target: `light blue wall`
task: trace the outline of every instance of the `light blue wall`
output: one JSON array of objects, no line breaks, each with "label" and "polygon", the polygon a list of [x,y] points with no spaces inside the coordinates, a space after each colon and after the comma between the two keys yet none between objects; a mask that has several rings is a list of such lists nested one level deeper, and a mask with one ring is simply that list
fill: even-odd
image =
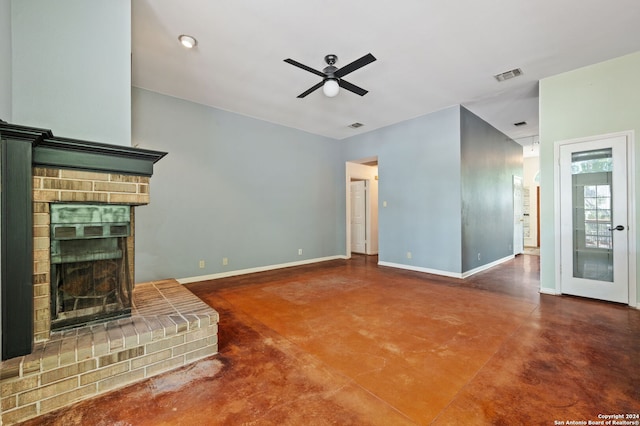
[{"label": "light blue wall", "polygon": [[[541,80],[540,85],[540,131],[541,193],[541,264],[540,279],[543,290],[553,293],[560,287],[555,278],[556,263],[555,248],[558,231],[555,227],[554,212],[555,197],[554,178],[556,171],[554,164],[554,143],[563,140],[630,131],[634,131],[635,163],[637,168],[640,162],[640,52],[635,53]],[[640,303],[640,267],[630,285],[637,285],[637,296]],[[640,230],[631,230],[630,236],[636,240],[636,247],[640,247]],[[640,187],[640,173],[636,172],[635,188],[637,192]],[[636,222],[640,225],[640,209],[635,208]],[[640,253],[636,253],[636,263],[640,266]]]},{"label": "light blue wall", "polygon": [[[378,157],[379,185],[379,261],[413,269],[460,274],[479,264],[463,264],[463,228],[466,232],[468,249],[485,253],[480,265],[505,257],[513,236],[511,175],[521,168],[521,149],[479,118],[457,106],[340,141],[330,139],[136,88],[133,92],[133,143],[139,147],[168,151],[169,155],[157,163],[151,183],[151,204],[136,209],[136,282],[172,277],[189,278],[341,255],[345,255],[345,161]],[[463,225],[462,177],[472,180],[479,176],[483,182],[467,185],[467,204],[477,221],[469,220]],[[479,163],[462,172],[461,129],[465,129],[466,162],[476,157]],[[487,227],[497,219],[500,226],[487,238]],[[205,260],[206,268],[198,268],[199,259]],[[229,265],[222,265],[223,256],[229,259]],[[476,152],[484,147],[489,153]],[[482,241],[473,238],[483,235]]]},{"label": "light blue wall", "polygon": [[11,106],[12,93],[11,88],[11,0],[0,0],[0,119],[10,122],[12,121]]},{"label": "light blue wall", "polygon": [[[151,204],[136,208],[136,282],[167,278],[187,278],[344,254],[345,169],[341,157],[341,142],[140,89],[133,88],[133,144],[143,148],[169,151],[168,155],[156,164],[151,183]],[[205,260],[206,268],[199,269],[199,259]],[[222,257],[229,258],[229,265],[222,266]],[[303,256],[298,255],[298,248],[303,248]]]},{"label": "light blue wall", "polygon": [[[461,240],[460,153],[460,107],[456,106],[344,140],[345,152],[342,161],[348,161],[377,156],[379,167],[379,261],[403,265],[412,268],[420,268],[457,273],[461,273]],[[411,252],[412,258],[407,258],[407,252]],[[382,207],[385,200],[388,207]]]},{"label": "light blue wall", "polygon": [[12,81],[12,123],[51,129],[55,135],[121,145],[131,145],[131,3],[127,0],[90,1],[82,0],[15,0],[11,3]]},{"label": "light blue wall", "polygon": [[513,254],[513,175],[523,177],[523,147],[483,120],[466,109],[461,108],[461,127],[462,221],[462,271],[466,272],[509,256]]}]

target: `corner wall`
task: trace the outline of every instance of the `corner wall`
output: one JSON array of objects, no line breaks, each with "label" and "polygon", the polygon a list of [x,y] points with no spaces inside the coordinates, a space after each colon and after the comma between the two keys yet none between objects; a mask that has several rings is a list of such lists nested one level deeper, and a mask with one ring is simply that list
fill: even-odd
[{"label": "corner wall", "polygon": [[379,185],[379,263],[428,272],[459,275],[461,271],[460,124],[460,107],[456,106],[343,140],[344,148],[343,162],[360,158],[378,157]]},{"label": "corner wall", "polygon": [[11,0],[0,0],[0,119],[9,122],[12,120],[11,107],[12,94],[11,83],[11,71],[12,67],[11,56]]},{"label": "corner wall", "polygon": [[[131,142],[131,3],[127,0],[92,1],[88,2],[69,0],[14,0],[11,4],[11,47],[9,56],[11,63],[12,115],[11,122],[22,125],[53,129],[54,134],[63,134],[67,137],[129,146]],[[0,41],[0,50],[6,45],[6,41]],[[8,18],[1,13],[3,22]]]},{"label": "corner wall", "polygon": [[[0,88],[0,119],[9,122],[11,119],[11,28],[10,16],[11,4],[10,0],[0,0],[0,59]],[[0,314],[0,354],[2,351],[2,320]],[[2,285],[2,265],[0,259],[0,289]],[[0,224],[2,217],[2,207],[0,202]],[[0,307],[2,303],[1,290],[0,292]],[[0,146],[0,159],[2,155],[2,149]],[[0,241],[2,236],[0,231]],[[0,166],[0,175],[1,173],[1,164]]]},{"label": "corner wall", "polygon": [[462,215],[461,219],[462,235],[462,271],[467,272],[488,264],[513,255],[514,226],[513,175],[523,177],[523,159],[522,146],[465,108],[461,108],[461,181]]},{"label": "corner wall", "polygon": [[[635,53],[545,79],[540,81],[541,207],[541,271],[540,280],[543,291],[554,293],[558,287],[555,278],[556,261],[554,250],[557,232],[555,228],[554,211],[555,198],[554,187],[554,176],[557,170],[554,166],[554,142],[564,140],[631,130],[635,132],[635,158],[636,168],[640,163],[640,52]],[[640,230],[636,229],[633,236],[636,240],[636,247],[640,246]],[[640,296],[640,280],[637,271],[634,283],[639,286],[636,294]],[[640,186],[640,173],[636,173],[636,191]],[[636,223],[640,223],[640,209],[636,208]],[[636,262],[640,266],[640,256],[636,252]]]}]

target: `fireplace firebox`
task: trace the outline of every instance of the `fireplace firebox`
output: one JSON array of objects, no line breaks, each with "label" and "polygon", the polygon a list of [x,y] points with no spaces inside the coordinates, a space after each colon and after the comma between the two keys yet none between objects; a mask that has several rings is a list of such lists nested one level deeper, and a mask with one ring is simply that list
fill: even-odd
[{"label": "fireplace firebox", "polygon": [[51,257],[51,330],[59,330],[131,315],[132,276],[129,266],[127,238],[131,237],[131,214],[129,205],[103,205],[53,203],[50,207]]}]

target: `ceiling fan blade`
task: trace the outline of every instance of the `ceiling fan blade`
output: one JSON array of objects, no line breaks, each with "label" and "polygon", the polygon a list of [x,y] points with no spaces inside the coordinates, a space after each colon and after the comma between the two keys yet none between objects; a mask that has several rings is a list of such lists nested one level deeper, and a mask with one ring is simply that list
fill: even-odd
[{"label": "ceiling fan blade", "polygon": [[345,89],[357,94],[361,96],[363,96],[368,93],[368,91],[348,82],[343,80],[338,80],[338,82],[339,86]]},{"label": "ceiling fan blade", "polygon": [[337,70],[334,74],[338,79],[368,64],[376,60],[376,58],[370,53]]},{"label": "ceiling fan blade", "polygon": [[309,94],[323,86],[323,82],[321,82],[313,86],[304,92],[297,96],[297,98],[302,98],[306,97]]},{"label": "ceiling fan blade", "polygon": [[285,59],[284,61],[290,64],[300,68],[317,75],[321,77],[325,77],[325,74],[322,72],[309,67],[296,61],[292,59]]}]

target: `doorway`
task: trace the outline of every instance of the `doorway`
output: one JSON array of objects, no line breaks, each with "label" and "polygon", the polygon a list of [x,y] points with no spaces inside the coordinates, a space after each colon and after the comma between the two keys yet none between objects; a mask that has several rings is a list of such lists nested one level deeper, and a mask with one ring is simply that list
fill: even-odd
[{"label": "doorway", "polygon": [[368,202],[367,191],[367,180],[352,180],[350,186],[351,212],[351,253],[367,254],[366,224],[366,207]]},{"label": "doorway", "polygon": [[514,175],[513,178],[513,204],[514,226],[513,249],[513,254],[518,255],[524,253],[524,216],[523,207],[524,203],[523,190],[523,181],[522,177]]},{"label": "doorway", "polygon": [[559,242],[559,280],[561,293],[621,303],[635,303],[635,243],[635,239],[629,229],[635,229],[633,213],[635,202],[633,188],[634,169],[632,152],[631,133],[600,136],[578,140],[560,142],[555,145],[559,168],[556,181],[557,212],[556,219],[560,235]]},{"label": "doorway", "polygon": [[359,253],[369,255],[378,255],[378,166],[377,157],[346,162],[346,258],[350,257],[352,253]]}]

